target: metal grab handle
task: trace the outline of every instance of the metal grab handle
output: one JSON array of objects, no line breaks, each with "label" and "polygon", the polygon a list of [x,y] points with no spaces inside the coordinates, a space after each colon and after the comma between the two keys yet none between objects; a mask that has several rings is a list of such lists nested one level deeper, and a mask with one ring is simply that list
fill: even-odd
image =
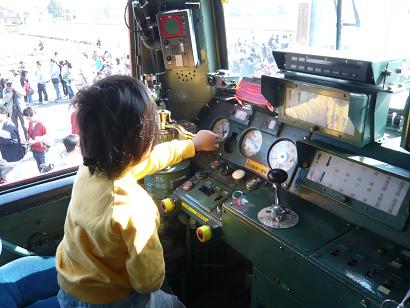
[{"label": "metal grab handle", "polygon": [[[7,250],[20,256],[33,256],[37,254],[27,250],[24,248],[13,244],[4,240],[0,240],[0,244],[1,243],[5,250]],[[1,250],[0,248],[0,252],[1,254]],[[0,245],[1,248],[1,244]]]},{"label": "metal grab handle", "polygon": [[184,137],[181,139],[192,139],[197,135],[186,130],[183,126],[179,124],[174,123],[172,124],[167,124],[166,123],[165,128],[172,128],[177,130],[179,134],[179,138],[180,136]]}]

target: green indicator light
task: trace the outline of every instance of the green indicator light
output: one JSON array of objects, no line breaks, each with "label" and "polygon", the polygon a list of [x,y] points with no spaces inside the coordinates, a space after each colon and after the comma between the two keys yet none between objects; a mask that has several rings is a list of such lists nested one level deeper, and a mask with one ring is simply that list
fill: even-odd
[{"label": "green indicator light", "polygon": [[235,191],[234,193],[233,191],[232,197],[233,199],[237,199],[242,197],[243,196],[243,192],[241,191]]},{"label": "green indicator light", "polygon": [[166,32],[172,35],[177,34],[179,29],[178,25],[177,21],[176,21],[173,19],[167,19],[164,24],[164,29],[165,27]]}]

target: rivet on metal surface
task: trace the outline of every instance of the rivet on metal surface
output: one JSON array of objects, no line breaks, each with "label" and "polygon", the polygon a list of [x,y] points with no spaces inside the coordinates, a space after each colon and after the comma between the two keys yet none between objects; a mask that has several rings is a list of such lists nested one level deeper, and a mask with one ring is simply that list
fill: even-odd
[{"label": "rivet on metal surface", "polygon": [[360,302],[363,307],[368,307],[368,301],[366,299],[362,299]]}]

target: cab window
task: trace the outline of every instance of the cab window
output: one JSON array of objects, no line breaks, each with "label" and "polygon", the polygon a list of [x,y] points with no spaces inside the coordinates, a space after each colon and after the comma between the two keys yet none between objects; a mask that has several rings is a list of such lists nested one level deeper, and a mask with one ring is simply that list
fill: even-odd
[{"label": "cab window", "polygon": [[[386,1],[354,0],[350,1],[316,0],[292,0],[272,1],[256,0],[251,3],[246,0],[232,0],[225,3],[224,8],[229,66],[230,70],[242,77],[258,77],[263,74],[270,75],[276,72],[277,68],[272,55],[272,50],[285,48],[300,49],[312,48],[317,52],[329,54],[329,50],[342,50],[349,56],[366,58],[370,56],[377,58],[402,58],[407,63],[410,59],[410,42],[403,34],[403,30],[410,27],[410,2],[402,0]],[[410,72],[406,67],[404,74],[408,79]],[[337,2],[342,4],[339,8]]]},{"label": "cab window", "polygon": [[75,105],[71,104],[76,94],[99,78],[114,74],[123,74],[130,75],[129,32],[124,20],[125,3],[120,1],[59,1],[55,0],[33,1],[14,0],[0,6],[0,36],[2,43],[7,42],[7,48],[0,48],[0,154],[0,190],[52,176],[79,165],[82,161],[77,125],[75,119],[76,112]]}]

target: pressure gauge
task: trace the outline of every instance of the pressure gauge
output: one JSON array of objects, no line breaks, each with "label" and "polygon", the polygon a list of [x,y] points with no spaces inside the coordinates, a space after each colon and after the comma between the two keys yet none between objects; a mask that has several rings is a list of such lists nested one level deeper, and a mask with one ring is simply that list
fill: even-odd
[{"label": "pressure gauge", "polygon": [[297,152],[295,144],[291,141],[286,139],[282,139],[274,143],[268,153],[268,161],[270,168],[274,169],[277,168],[282,169],[288,171],[294,167],[297,161]]},{"label": "pressure gauge", "polygon": [[260,131],[256,129],[252,129],[248,131],[247,131],[243,137],[242,140],[240,147],[242,154],[248,158],[253,156],[257,154],[259,151],[262,145],[262,135]]},{"label": "pressure gauge", "polygon": [[228,135],[229,131],[229,123],[228,119],[224,118],[219,118],[221,119],[216,120],[212,126],[212,128],[211,130],[218,135],[221,139],[221,141],[224,141]]}]

